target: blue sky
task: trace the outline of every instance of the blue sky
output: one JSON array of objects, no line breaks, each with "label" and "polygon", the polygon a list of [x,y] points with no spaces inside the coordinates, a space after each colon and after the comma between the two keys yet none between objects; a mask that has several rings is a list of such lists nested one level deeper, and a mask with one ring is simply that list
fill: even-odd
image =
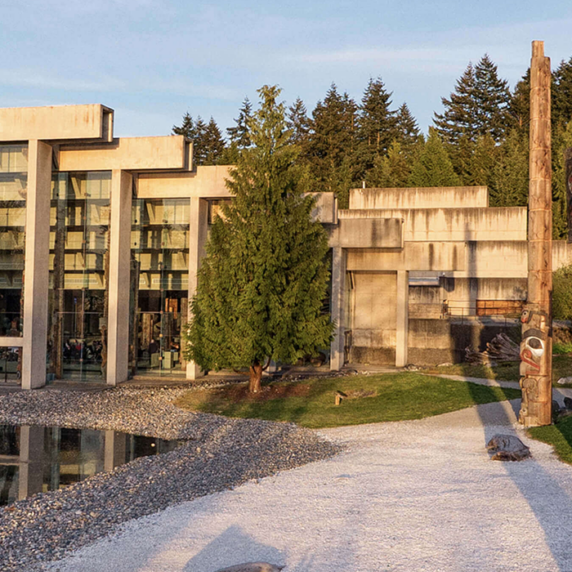
[{"label": "blue sky", "polygon": [[289,0],[278,2],[214,0],[207,3],[169,0],[0,0],[1,17],[0,30],[0,107],[88,103],[102,103],[115,109],[115,134],[119,136],[167,135],[186,111],[207,119],[212,115],[222,129],[232,125],[244,96],[256,101],[256,89],[265,84],[280,84],[287,104],[300,95],[310,110],[323,98],[332,81],[359,101],[370,77],[380,76],[393,96],[394,108],[406,101],[424,131],[431,123],[434,111],[441,111],[441,96],[448,96],[470,60],[476,62],[487,52],[499,68],[500,75],[514,85],[529,65],[532,40],[543,40],[554,67],[572,56],[572,2],[563,0],[547,0],[540,7],[533,1],[400,0],[309,1]]}]

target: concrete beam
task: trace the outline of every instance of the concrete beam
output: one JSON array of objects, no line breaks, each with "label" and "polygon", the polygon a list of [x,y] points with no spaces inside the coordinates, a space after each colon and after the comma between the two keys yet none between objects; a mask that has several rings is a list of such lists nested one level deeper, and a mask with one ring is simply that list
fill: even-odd
[{"label": "concrete beam", "polygon": [[130,270],[132,183],[133,179],[131,174],[124,171],[114,170],[112,174],[110,207],[110,240],[108,290],[108,314],[107,318],[108,328],[107,342],[108,348],[106,382],[113,386],[128,379],[129,335]]},{"label": "concrete beam", "polygon": [[396,367],[405,367],[408,362],[408,329],[409,317],[408,313],[409,301],[409,272],[405,271],[397,271],[397,293],[396,316]]},{"label": "concrete beam", "polygon": [[91,139],[111,142],[113,126],[113,110],[99,104],[90,104],[88,105],[50,106],[42,107],[8,108],[0,108],[0,142],[9,141],[43,140],[48,141],[62,141],[82,139]]},{"label": "concrete beam", "polygon": [[138,176],[136,184],[137,198],[189,198],[193,197],[208,198],[228,198],[232,197],[226,186],[226,181],[229,177],[229,172],[232,167],[226,166],[198,166],[196,172],[182,173],[143,173]]},{"label": "concrete beam", "polygon": [[131,170],[135,171],[148,170],[192,170],[192,145],[182,136],[165,136],[163,137],[139,137],[114,139],[112,143],[105,145],[61,146],[59,154],[59,171]]},{"label": "concrete beam", "polygon": [[351,189],[349,196],[349,209],[416,209],[437,208],[489,207],[489,200],[487,187],[435,187],[413,188],[385,188]]},{"label": "concrete beam", "polygon": [[[198,281],[198,272],[201,260],[205,254],[205,248],[208,235],[208,201],[193,196],[190,200],[190,221],[189,244],[189,276],[188,293],[189,303],[191,302],[196,292]],[[191,361],[187,362],[186,373],[186,378],[192,380],[201,376],[202,372],[198,365]],[[189,319],[191,319],[191,313],[189,308]]]},{"label": "concrete beam", "polygon": [[332,250],[332,282],[331,305],[331,317],[335,324],[334,337],[331,343],[330,362],[330,371],[338,371],[343,367],[344,363],[345,327],[344,329],[344,299],[346,268],[346,253],[342,247],[334,247]]},{"label": "concrete beam", "polygon": [[370,219],[339,219],[337,226],[332,229],[329,241],[331,247],[354,248],[368,248],[403,249],[403,234],[402,232],[403,220],[399,218],[388,218],[384,219],[372,218]]},{"label": "concrete beam", "polygon": [[26,231],[24,293],[24,312],[21,383],[23,389],[31,389],[44,386],[46,381],[46,358],[48,313],[50,202],[52,166],[52,147],[36,140],[30,140],[28,150],[28,184],[26,204]]}]

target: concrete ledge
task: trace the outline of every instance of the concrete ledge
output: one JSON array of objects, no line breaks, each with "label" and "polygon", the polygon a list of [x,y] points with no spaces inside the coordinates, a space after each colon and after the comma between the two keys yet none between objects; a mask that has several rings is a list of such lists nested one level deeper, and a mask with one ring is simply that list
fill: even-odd
[{"label": "concrete ledge", "polygon": [[330,237],[330,246],[336,246],[344,248],[366,248],[403,249],[402,219],[394,218],[388,218],[386,219],[340,219],[337,227],[332,230]]}]

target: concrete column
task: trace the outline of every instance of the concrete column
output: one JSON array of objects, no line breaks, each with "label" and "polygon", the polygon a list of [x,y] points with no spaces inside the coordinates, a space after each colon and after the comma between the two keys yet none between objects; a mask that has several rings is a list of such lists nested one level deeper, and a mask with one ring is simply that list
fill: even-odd
[{"label": "concrete column", "polygon": [[128,379],[129,341],[130,264],[132,187],[132,174],[119,170],[112,170],[111,196],[109,269],[108,284],[108,314],[107,319],[108,329],[107,342],[108,346],[106,383],[113,386]]},{"label": "concrete column", "polygon": [[397,271],[397,297],[396,320],[396,367],[403,367],[407,365],[408,361],[408,328],[409,278],[409,271]]},{"label": "concrete column", "polygon": [[22,389],[31,389],[44,386],[46,381],[47,330],[48,322],[49,254],[50,209],[50,202],[52,167],[52,147],[37,140],[30,140],[28,150],[28,175],[26,205],[26,232],[24,286],[24,309],[22,354]]},{"label": "concrete column", "polygon": [[[196,293],[198,278],[198,272],[201,260],[205,254],[205,247],[208,235],[208,201],[193,196],[190,200],[190,217],[189,240],[189,285],[188,289],[189,304]],[[202,375],[201,369],[194,362],[188,361],[186,371],[186,378],[190,380],[196,379]],[[191,313],[189,309],[189,319],[191,319]]]},{"label": "concrete column", "polygon": [[334,338],[331,344],[330,363],[330,370],[334,371],[338,371],[344,366],[344,349],[345,339],[344,316],[344,298],[346,267],[346,253],[342,247],[334,247],[332,250],[332,265],[331,269],[332,277],[331,308],[332,321],[335,323]]}]

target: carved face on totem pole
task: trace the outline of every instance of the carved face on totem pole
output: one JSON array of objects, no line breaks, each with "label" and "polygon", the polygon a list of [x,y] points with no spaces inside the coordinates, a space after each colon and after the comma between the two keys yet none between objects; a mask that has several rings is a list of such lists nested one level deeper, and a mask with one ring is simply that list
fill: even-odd
[{"label": "carved face on totem pole", "polygon": [[536,304],[527,304],[521,315],[522,329],[522,340],[520,346],[520,383],[523,393],[521,412],[521,417],[528,413],[529,402],[540,399],[538,378],[542,375],[542,360],[546,351],[548,335],[547,317],[545,312],[541,311]]}]

